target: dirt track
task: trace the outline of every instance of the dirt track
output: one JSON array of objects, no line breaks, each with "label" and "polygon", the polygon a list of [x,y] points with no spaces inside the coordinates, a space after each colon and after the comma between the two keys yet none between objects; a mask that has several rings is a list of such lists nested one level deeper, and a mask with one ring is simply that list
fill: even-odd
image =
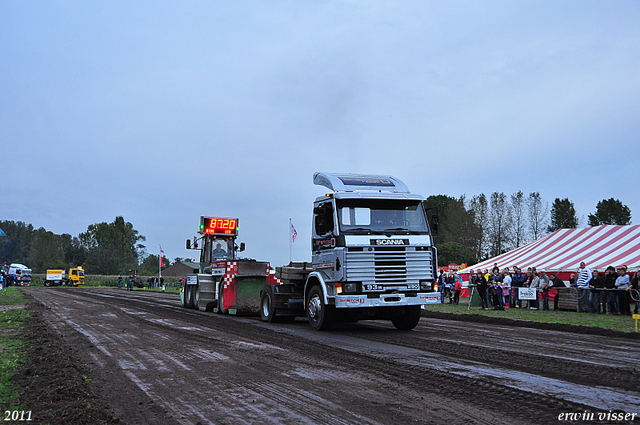
[{"label": "dirt track", "polygon": [[526,424],[557,423],[560,413],[608,412],[612,410],[640,414],[640,340],[424,318],[414,331],[399,332],[388,322],[365,322],[343,325],[330,332],[313,332],[302,318],[292,324],[264,324],[256,318],[240,318],[182,309],[176,294],[84,288],[30,288],[24,290],[45,306],[42,315],[74,348],[91,379],[100,386],[111,415],[128,424],[244,424],[267,423],[300,424]]}]

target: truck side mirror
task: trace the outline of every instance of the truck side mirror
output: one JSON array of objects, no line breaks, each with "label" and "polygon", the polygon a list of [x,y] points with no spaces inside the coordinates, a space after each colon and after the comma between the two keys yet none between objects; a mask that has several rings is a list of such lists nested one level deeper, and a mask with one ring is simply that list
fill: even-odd
[{"label": "truck side mirror", "polygon": [[327,227],[326,220],[324,216],[318,215],[320,216],[316,216],[315,221],[315,227],[316,232],[318,235],[322,235],[327,233]]},{"label": "truck side mirror", "polygon": [[242,252],[244,251],[246,247],[244,242],[241,242],[239,251]]},{"label": "truck side mirror", "polygon": [[437,236],[439,227],[439,216],[437,215],[432,215],[431,220],[432,235]]},{"label": "truck side mirror", "polygon": [[186,241],[186,248],[187,250],[191,249],[191,242],[188,238]]}]

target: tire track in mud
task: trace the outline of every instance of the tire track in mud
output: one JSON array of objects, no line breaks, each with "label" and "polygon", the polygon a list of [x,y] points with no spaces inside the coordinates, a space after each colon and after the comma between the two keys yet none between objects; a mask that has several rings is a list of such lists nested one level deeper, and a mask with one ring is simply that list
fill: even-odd
[{"label": "tire track in mud", "polygon": [[[268,372],[263,379],[257,379],[253,382],[243,384],[243,380],[234,383],[231,378],[232,387],[236,389],[233,394],[237,404],[238,400],[252,399],[250,403],[244,403],[241,410],[243,418],[233,413],[233,409],[221,407],[226,413],[222,420],[233,418],[229,423],[254,423],[265,418],[297,417],[295,423],[330,424],[349,424],[353,423],[372,424],[385,424],[349,411],[312,391],[301,390],[301,385],[291,385],[285,382],[271,382],[272,376],[285,375],[290,381],[301,380],[309,381],[309,374],[301,371],[312,369],[320,375],[322,381],[356,382],[357,377],[331,372],[331,364],[319,364],[318,358],[311,356],[302,356],[298,353],[292,354],[269,343],[256,344],[252,342],[258,339],[256,334],[245,341],[246,337],[240,332],[235,332],[238,328],[238,320],[248,325],[255,325],[255,320],[225,316],[213,316],[213,320],[220,320],[227,325],[224,335],[235,334],[232,341],[218,338],[207,333],[212,331],[212,315],[181,308],[175,309],[175,305],[166,305],[174,317],[160,321],[150,320],[141,315],[136,315],[132,319],[142,322],[147,321],[147,325],[164,330],[164,325],[169,324],[177,325],[181,321],[185,320],[184,315],[188,314],[193,326],[186,328],[174,326],[167,329],[180,333],[180,329],[187,329],[192,332],[191,337],[207,343],[226,344],[238,351],[248,347],[268,347],[277,353],[265,352],[265,364]],[[128,298],[133,303],[138,303],[140,309],[158,307],[144,300]],[[276,367],[275,363],[284,363],[295,365],[294,371]],[[230,405],[222,401],[218,398],[218,404]],[[321,392],[332,393],[331,388]],[[338,415],[332,414],[332,411],[342,412]],[[300,412],[305,412],[303,421]],[[347,393],[338,398],[345,398]],[[256,408],[256,400],[260,407]],[[244,340],[234,340],[240,337]],[[271,365],[274,370],[269,370]],[[283,423],[279,420],[275,423]]]},{"label": "tire track in mud", "polygon": [[[446,423],[536,423],[557,422],[558,412],[583,411],[588,407],[580,403],[519,390],[493,370],[486,370],[486,365],[506,360],[513,352],[490,346],[436,338],[433,330],[421,323],[415,331],[399,332],[382,322],[370,322],[366,325],[347,325],[329,333],[311,331],[303,320],[287,325],[266,324],[254,319],[215,315],[182,308],[175,295],[111,290],[84,290],[60,295],[73,305],[111,306],[117,318],[127,324],[122,333],[148,333],[154,341],[182,341],[182,346],[137,352],[133,358],[149,353],[154,360],[147,360],[146,370],[129,358],[120,366],[150,397],[181,406],[193,413],[180,416],[180,410],[172,408],[181,423],[210,423],[212,413],[216,423],[252,423],[258,418],[280,418],[273,423]],[[181,392],[170,399],[162,395],[176,388],[212,388],[204,398]],[[536,377],[549,375],[537,362],[526,371]],[[571,375],[585,370],[583,364],[556,378],[579,381]],[[169,374],[174,371],[170,381],[158,384],[152,374]],[[557,361],[553,370],[564,370],[567,361]],[[61,313],[70,314],[72,310],[58,302]],[[524,353],[526,361],[534,359],[535,354]],[[208,410],[198,407],[202,403],[213,405]],[[525,372],[513,367],[505,370],[515,373]],[[455,361],[443,362],[442,357],[453,357]],[[104,339],[110,345],[116,341]],[[500,400],[497,404],[486,400]]]},{"label": "tire track in mud", "polygon": [[[187,388],[172,399],[164,402],[168,404],[174,403],[191,413],[180,416],[180,412],[173,413],[181,423],[215,423],[208,419],[214,417],[216,423],[256,423],[260,418],[263,422],[265,412],[273,412],[273,423],[317,423],[321,424],[344,423],[383,423],[353,412],[344,406],[336,405],[322,394],[333,394],[325,385],[306,389],[307,377],[290,374],[289,382],[279,381],[286,364],[296,365],[292,358],[286,358],[284,362],[275,355],[260,356],[262,363],[279,366],[273,372],[263,372],[250,358],[248,368],[240,358],[254,351],[265,349],[283,351],[276,347],[257,343],[232,333],[224,338],[209,335],[205,333],[220,334],[219,330],[211,329],[211,316],[186,310],[174,311],[160,320],[146,317],[146,309],[134,307],[134,303],[157,311],[158,307],[129,298],[112,307],[131,314],[125,331],[132,327],[145,329],[147,333],[155,334],[159,331],[171,334],[185,343],[184,329],[188,332],[188,348],[164,353],[169,356],[180,354],[184,363],[189,364],[197,358],[202,359],[200,355],[192,356],[194,351],[191,347],[206,343],[195,350],[200,354],[209,350],[205,347],[215,345],[217,350],[216,360],[220,360],[219,353],[227,351],[233,353],[232,373],[226,373],[222,380],[218,380],[219,367],[206,368],[206,362],[200,361],[197,375],[193,366],[173,377],[172,388]],[[113,352],[109,354],[118,358],[118,365],[130,379],[152,399],[160,399],[165,392],[147,373],[149,362],[145,366],[139,361],[134,361],[136,353]],[[94,344],[100,344],[100,339],[109,344],[111,340],[100,335],[96,329],[99,325],[85,325],[81,332]],[[191,395],[194,388],[217,388],[217,391],[210,391],[203,397]],[[79,293],[73,294],[59,294],[73,304],[77,304],[77,300],[86,296]],[[279,379],[266,391],[254,382],[273,382],[274,377]],[[94,310],[101,304],[88,296],[85,304]],[[220,321],[235,327],[235,319],[227,317],[219,317]],[[51,304],[59,308],[63,315],[67,315],[70,310],[58,306],[62,303],[49,300]],[[213,403],[216,409],[202,409],[209,402]],[[185,321],[184,313],[192,319],[189,323]],[[104,317],[113,317],[119,314],[105,316],[97,313]],[[278,392],[274,394],[272,388],[277,388]],[[298,400],[302,394],[305,401]]]},{"label": "tire track in mud", "polygon": [[[504,388],[503,386],[484,383],[480,386],[485,393],[489,388],[495,388],[501,390],[492,394],[492,397],[497,397],[504,400],[507,396],[513,398],[514,389],[509,388]],[[412,369],[418,369],[413,371],[404,379],[411,381],[424,374],[425,368],[433,367],[433,362],[428,361],[416,366],[412,366]],[[371,371],[365,375],[375,376],[380,375],[380,371],[390,372],[389,369],[388,359],[384,358],[379,362],[382,363],[372,367],[370,366]],[[468,404],[468,398],[471,392],[469,388],[478,387],[478,383],[464,383],[456,382],[456,388],[468,388],[458,395]],[[391,373],[396,377],[401,377],[407,373],[407,366],[404,362]],[[442,393],[442,385],[437,385],[426,391],[431,399],[434,393]],[[451,384],[452,379],[449,373],[445,372],[439,372],[440,377],[440,381],[447,381],[447,384]],[[257,331],[252,336],[253,339],[259,339],[264,337],[263,331]],[[305,344],[303,354],[296,353],[296,361],[300,362],[302,355],[303,357],[307,347]],[[492,416],[485,423],[497,423],[496,418]],[[399,389],[397,386],[389,389],[389,393],[396,393]],[[311,332],[313,334],[306,337],[313,339],[314,333],[306,329],[306,324],[301,324],[305,326],[305,333]],[[342,352],[330,354],[332,358],[337,358]],[[469,419],[477,418],[477,410],[474,410],[473,415]],[[430,370],[429,375],[430,380],[434,378],[434,372]],[[295,335],[292,340],[285,343],[289,344],[296,342]],[[268,330],[272,331],[272,325],[266,325]],[[248,328],[242,328],[243,333],[247,332]],[[420,409],[422,406],[414,406],[414,409]],[[447,396],[451,397],[457,394],[456,392]],[[530,399],[529,394],[525,394],[525,398]],[[457,407],[456,410],[459,414],[461,408]],[[365,360],[365,363],[371,363],[371,360]],[[386,341],[386,343],[392,343],[395,341]],[[313,364],[313,358],[308,363]],[[446,407],[446,401],[441,404]],[[395,330],[390,331],[397,335]],[[312,366],[313,369],[317,369],[317,366]],[[237,320],[249,320],[247,319],[234,319]],[[354,357],[350,353],[348,357]],[[444,406],[439,409],[446,409]],[[425,399],[422,394],[421,399]],[[567,407],[563,403],[562,407]],[[330,340],[329,345],[333,344]],[[328,349],[325,345],[324,350]],[[206,321],[207,315],[204,315]],[[235,329],[229,329],[230,332]]]},{"label": "tire track in mud", "polygon": [[[427,345],[429,351],[440,356],[442,362],[466,360],[472,362],[485,363],[515,373],[526,373],[556,379],[580,385],[596,385],[632,391],[637,391],[640,377],[640,343],[623,340],[612,339],[609,344],[598,344],[600,348],[594,348],[595,343],[583,340],[588,338],[581,334],[582,342],[589,347],[578,347],[568,350],[562,347],[554,338],[563,340],[567,337],[558,332],[545,331],[549,340],[546,344],[550,346],[547,352],[541,352],[543,343],[536,340],[535,347],[531,342],[523,339],[490,343],[484,342],[480,338],[469,335],[470,330],[462,331],[467,333],[453,339],[427,329],[425,336],[423,331],[419,336],[402,340],[391,337],[384,333],[367,334],[369,340],[394,344],[409,348],[422,349]],[[625,350],[618,349],[615,355],[616,364],[612,365],[612,346],[623,345]],[[530,352],[535,348],[538,352]]]}]

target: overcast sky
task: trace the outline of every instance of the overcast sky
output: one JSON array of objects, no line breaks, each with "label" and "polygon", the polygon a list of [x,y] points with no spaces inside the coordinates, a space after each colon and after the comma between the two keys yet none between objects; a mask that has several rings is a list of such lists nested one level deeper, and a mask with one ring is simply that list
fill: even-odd
[{"label": "overcast sky", "polygon": [[633,222],[640,225],[640,1],[446,1],[205,1],[199,2],[53,1],[0,1],[0,132],[2,197],[0,219],[22,221],[61,234],[79,235],[92,223],[111,222],[120,215],[146,237],[147,252],[157,254],[160,243],[168,258],[199,256],[184,248],[184,240],[197,234],[200,215],[238,217],[246,256],[280,265],[289,262],[288,223],[290,216],[299,234],[293,249],[293,261],[310,261],[311,202],[326,190],[311,183],[315,171],[391,174],[403,180],[415,194],[451,196],[538,191],[550,205],[556,197],[572,200],[584,225],[600,199],[617,198],[631,209]]}]

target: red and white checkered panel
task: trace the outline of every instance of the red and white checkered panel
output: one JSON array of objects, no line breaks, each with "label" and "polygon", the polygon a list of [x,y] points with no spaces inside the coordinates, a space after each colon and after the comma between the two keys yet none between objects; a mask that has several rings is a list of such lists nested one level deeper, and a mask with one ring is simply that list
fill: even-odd
[{"label": "red and white checkered panel", "polygon": [[229,287],[232,283],[234,283],[236,275],[227,273],[223,276],[222,281],[223,285],[223,289],[225,289]]},{"label": "red and white checkered panel", "polygon": [[227,273],[237,275],[238,271],[238,265],[237,261],[232,261],[234,262],[228,262],[227,265]]},{"label": "red and white checkered panel", "polygon": [[267,282],[265,283],[269,284],[282,285],[283,283],[283,281],[275,276],[275,271],[273,270],[268,270],[267,275]]}]

